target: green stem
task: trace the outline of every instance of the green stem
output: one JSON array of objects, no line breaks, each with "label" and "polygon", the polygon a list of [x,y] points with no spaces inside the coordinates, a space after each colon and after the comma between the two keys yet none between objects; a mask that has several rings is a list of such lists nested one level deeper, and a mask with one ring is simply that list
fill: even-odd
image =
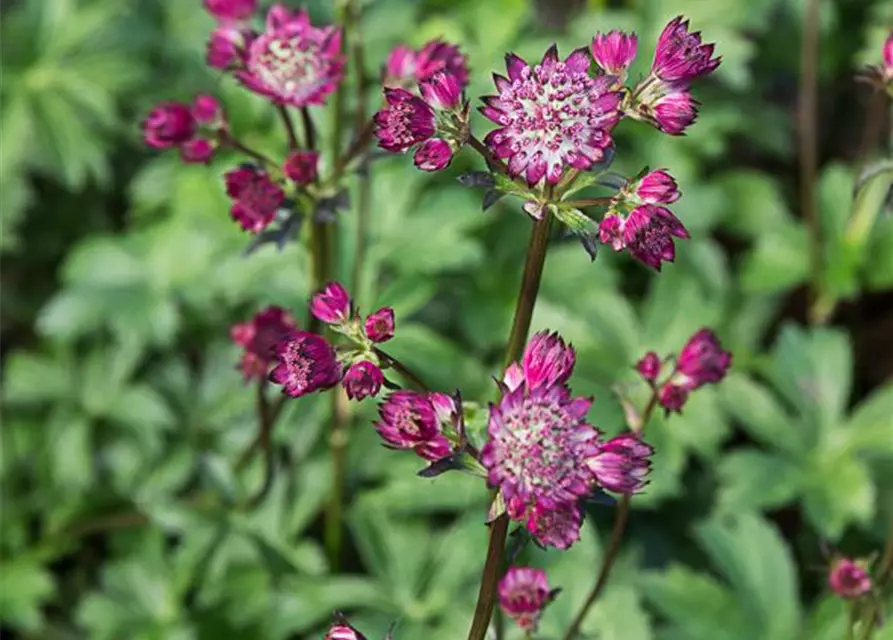
[{"label": "green stem", "polygon": [[430,387],[415,373],[400,361],[381,350],[376,347],[374,351],[381,361],[402,375],[408,381],[420,391],[429,391]]},{"label": "green stem", "polygon": [[[505,361],[507,367],[509,363],[519,360],[523,353],[538,293],[547,251],[551,219],[551,215],[547,214],[541,220],[534,221],[528,246],[526,259],[512,327],[506,350]],[[483,640],[489,626],[494,607],[498,580],[501,576],[505,543],[508,531],[509,519],[505,513],[491,523],[487,553],[480,584],[477,602],[468,640]]]},{"label": "green stem", "polygon": [[[356,235],[354,259],[351,282],[351,290],[356,300],[362,298],[360,290],[367,246],[368,225],[371,205],[371,185],[369,173],[369,163],[364,160],[359,171],[356,217]],[[360,138],[367,121],[366,87],[364,53],[361,25],[361,6],[357,0],[349,0],[347,12],[354,27],[350,44],[350,58],[355,77],[356,112],[354,122],[354,139]]]},{"label": "green stem", "polygon": [[284,127],[286,131],[288,139],[288,147],[290,152],[297,150],[299,146],[294,125],[287,107],[283,106],[278,106],[277,109],[283,122]]}]

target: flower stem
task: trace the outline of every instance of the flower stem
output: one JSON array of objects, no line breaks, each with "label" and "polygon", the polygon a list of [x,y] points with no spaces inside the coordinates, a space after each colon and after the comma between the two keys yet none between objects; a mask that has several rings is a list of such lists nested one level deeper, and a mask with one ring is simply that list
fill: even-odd
[{"label": "flower stem", "polygon": [[280,105],[277,109],[283,122],[284,127],[286,131],[288,139],[288,147],[291,152],[297,150],[299,146],[294,125],[286,106]]},{"label": "flower stem", "polygon": [[[563,637],[564,640],[573,640],[579,632],[581,626],[586,616],[597,599],[606,586],[612,569],[619,554],[621,544],[629,518],[631,499],[631,494],[624,494],[619,505],[601,569],[593,587],[584,603]],[[651,396],[639,423],[632,428],[634,432],[641,433],[651,417],[658,401],[658,388],[653,385]]]},{"label": "flower stem", "polygon": [[[358,0],[349,0],[347,8],[348,18],[354,27],[351,34],[352,38],[349,44],[351,63],[355,76],[355,96],[356,100],[354,124],[354,139],[358,139],[362,133],[367,120],[365,61],[361,24],[362,9]],[[356,217],[356,233],[354,259],[351,281],[351,290],[356,298],[361,299],[361,286],[367,243],[367,231],[371,205],[371,186],[368,161],[363,160],[358,176],[358,187]]]},{"label": "flower stem", "polygon": [[[528,246],[525,264],[511,332],[507,345],[505,359],[506,365],[520,359],[524,349],[538,293],[548,245],[551,215],[547,213],[543,218],[534,222]],[[497,584],[502,572],[503,558],[509,520],[505,513],[491,523],[487,553],[480,584],[477,602],[468,640],[483,640],[489,626],[495,603]]]},{"label": "flower stem", "polygon": [[385,363],[399,373],[420,391],[429,391],[430,387],[415,373],[400,361],[379,349],[375,347],[374,351],[377,356]]},{"label": "flower stem", "polygon": [[244,154],[258,161],[268,169],[278,167],[271,158],[245,145],[235,138],[227,131],[221,132],[219,140],[221,145],[227,146]]}]

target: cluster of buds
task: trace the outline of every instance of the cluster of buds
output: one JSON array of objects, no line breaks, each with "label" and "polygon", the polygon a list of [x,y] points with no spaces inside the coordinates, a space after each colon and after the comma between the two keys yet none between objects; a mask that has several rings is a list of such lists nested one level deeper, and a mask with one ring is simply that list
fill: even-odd
[{"label": "cluster of buds", "polygon": [[212,159],[219,145],[219,135],[226,132],[226,123],[222,107],[214,97],[202,94],[197,96],[191,105],[178,102],[162,102],[154,107],[143,122],[143,134],[145,142],[151,147],[159,149],[178,148],[184,162],[206,164]]},{"label": "cluster of buds", "polygon": [[732,354],[723,349],[717,337],[711,330],[705,328],[695,332],[683,347],[670,372],[662,377],[668,362],[674,359],[671,356],[663,360],[654,352],[649,352],[635,365],[641,377],[657,392],[658,401],[667,413],[681,411],[691,392],[707,384],[716,384],[724,378],[731,364]]}]

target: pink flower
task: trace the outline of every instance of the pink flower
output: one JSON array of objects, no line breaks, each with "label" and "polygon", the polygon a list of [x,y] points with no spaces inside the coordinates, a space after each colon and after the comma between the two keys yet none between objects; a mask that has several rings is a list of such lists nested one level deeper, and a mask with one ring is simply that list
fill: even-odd
[{"label": "pink flower", "polygon": [[449,454],[451,449],[449,442],[441,433],[439,420],[434,406],[426,395],[407,390],[401,390],[389,394],[379,408],[380,419],[375,424],[375,428],[384,440],[392,447],[398,449],[412,449],[419,455],[428,460],[437,460]]},{"label": "pink flower", "polygon": [[150,112],[143,123],[143,134],[145,142],[152,147],[161,149],[179,146],[192,138],[197,128],[197,124],[188,105],[176,102],[163,102],[156,105]]},{"label": "pink flower", "polygon": [[210,162],[215,153],[216,149],[213,143],[206,138],[196,137],[180,145],[180,150],[181,156],[184,162],[189,163],[206,164]]},{"label": "pink flower", "polygon": [[331,388],[339,382],[341,375],[334,348],[322,337],[309,332],[298,330],[290,330],[276,346],[277,365],[270,374],[270,380],[283,386],[283,393],[291,397],[299,397],[320,390]]},{"label": "pink flower", "polygon": [[855,599],[869,592],[872,587],[872,581],[866,569],[855,561],[847,558],[838,558],[833,562],[828,577],[829,587],[840,597],[848,599]]},{"label": "pink flower", "polygon": [[579,540],[582,520],[579,508],[574,504],[561,504],[556,507],[547,507],[543,505],[538,505],[529,511],[525,526],[535,538],[538,544],[544,547],[550,547],[562,550],[566,550]]},{"label": "pink flower", "polygon": [[413,157],[415,166],[424,171],[437,171],[446,168],[450,163],[454,152],[448,142],[440,138],[433,138],[426,141],[419,146],[415,152]]},{"label": "pink flower", "polygon": [[366,640],[366,637],[343,620],[339,620],[334,623],[327,632],[323,640]]},{"label": "pink flower", "polygon": [[616,437],[600,445],[598,453],[587,461],[590,469],[601,486],[608,490],[619,493],[632,494],[642,489],[646,483],[645,478],[650,469],[650,457],[653,452],[653,448],[639,439],[636,435],[627,433]]},{"label": "pink flower", "polygon": [[243,66],[247,56],[247,47],[251,39],[248,33],[230,25],[221,25],[211,33],[206,50],[206,62],[211,68],[225,70],[238,66]]},{"label": "pink flower", "polygon": [[258,233],[268,226],[273,220],[285,197],[284,192],[271,180],[266,172],[259,168],[249,166],[229,171],[224,175],[227,193],[234,201],[231,211],[231,215],[244,229],[253,233]]},{"label": "pink flower", "polygon": [[689,395],[689,391],[685,387],[671,383],[667,383],[662,386],[659,393],[658,400],[659,404],[665,409],[667,413],[673,412],[680,413]]},{"label": "pink flower", "polygon": [[523,370],[519,364],[512,362],[506,369],[502,382],[502,384],[507,391],[513,391],[525,383],[525,375]]},{"label": "pink flower", "polygon": [[389,87],[398,87],[407,85],[414,79],[416,54],[412,49],[403,45],[398,45],[389,54],[385,64],[384,77],[384,86]]},{"label": "pink flower", "polygon": [[693,335],[681,350],[677,365],[677,372],[681,375],[679,383],[687,389],[693,390],[709,383],[718,383],[723,379],[731,364],[731,353],[723,350],[717,337],[710,329],[702,328]]},{"label": "pink flower", "polygon": [[223,122],[223,109],[220,103],[215,97],[204,94],[200,94],[193,100],[192,110],[192,114],[196,121],[201,125],[213,128],[219,127]]},{"label": "pink flower", "polygon": [[622,233],[625,219],[615,214],[607,214],[599,224],[598,232],[600,241],[605,244],[610,244],[615,251],[621,251],[624,247]]},{"label": "pink flower", "polygon": [[250,90],[270,99],[276,104],[300,107],[324,104],[327,97],[336,87],[343,74],[344,61],[341,52],[341,30],[336,27],[317,28],[311,25],[306,11],[302,10],[294,14],[281,5],[275,5],[268,11],[266,30],[249,44],[245,69],[236,71],[234,76]]},{"label": "pink flower", "polygon": [[632,256],[644,264],[660,271],[662,261],[673,262],[675,257],[675,249],[674,238],[688,239],[690,235],[683,225],[668,209],[645,204],[634,209],[624,223],[622,239],[624,245]]},{"label": "pink flower", "polygon": [[557,184],[566,168],[586,170],[604,158],[605,150],[612,144],[611,131],[619,119],[620,93],[610,90],[613,80],[610,76],[589,77],[590,57],[586,49],[575,50],[562,62],[558,57],[557,48],[553,45],[545,54],[541,63],[533,66],[513,54],[506,55],[508,78],[494,74],[498,95],[485,97],[481,113],[500,126],[488,134],[484,141],[497,157],[507,161],[509,173],[514,176],[523,176],[532,187],[545,177],[548,184]]},{"label": "pink flower", "polygon": [[702,44],[699,32],[688,32],[689,22],[679,15],[668,23],[659,37],[651,72],[655,76],[668,83],[689,83],[699,77],[708,75],[720,65],[721,58],[711,58],[714,48],[714,44]]},{"label": "pink flower", "polygon": [[591,46],[592,56],[598,66],[608,73],[614,75],[624,75],[637,54],[637,38],[635,34],[629,34],[621,31],[613,30],[606,34],[597,33],[594,37]]},{"label": "pink flower", "polygon": [[892,31],[885,41],[882,49],[883,69],[883,74],[886,79],[889,80],[893,79],[893,33]]},{"label": "pink flower", "polygon": [[291,330],[297,328],[291,314],[279,306],[270,306],[254,316],[251,321],[234,325],[230,331],[233,341],[244,349],[239,367],[246,381],[255,378],[263,378],[267,376],[270,365],[275,360],[275,345]]},{"label": "pink flower", "polygon": [[535,568],[511,566],[498,583],[498,597],[500,606],[507,616],[513,619],[524,632],[532,632],[536,630],[542,610],[550,599],[550,590],[545,572]]},{"label": "pink flower", "polygon": [[384,307],[366,317],[364,324],[364,330],[367,337],[375,343],[381,343],[389,340],[393,337],[395,329],[395,320],[393,308],[388,307]]},{"label": "pink flower", "polygon": [[420,98],[401,88],[385,88],[384,95],[388,106],[375,114],[375,135],[379,138],[379,147],[392,152],[403,152],[411,147],[432,137],[435,132],[435,114],[433,108]]},{"label": "pink flower", "polygon": [[291,153],[286,160],[283,167],[283,171],[286,176],[297,184],[302,186],[315,182],[318,176],[317,169],[319,155],[317,151],[311,150],[299,150]]},{"label": "pink flower", "polygon": [[651,110],[653,119],[659,130],[671,135],[682,135],[685,129],[696,120],[698,103],[687,90],[670,93],[656,100]]},{"label": "pink flower", "polygon": [[358,401],[370,396],[376,396],[379,392],[384,381],[383,371],[374,363],[364,360],[350,366],[343,377],[342,382],[348,397]]},{"label": "pink flower", "polygon": [[645,354],[641,360],[637,363],[636,368],[642,378],[648,382],[654,382],[660,374],[662,366],[661,360],[655,352],[652,351]]},{"label": "pink flower", "polygon": [[642,203],[651,204],[669,204],[675,202],[679,199],[680,195],[676,182],[670,174],[664,169],[658,169],[650,172],[640,179],[634,186],[635,194]]},{"label": "pink flower", "polygon": [[572,346],[566,344],[557,332],[550,333],[546,331],[542,331],[535,334],[528,343],[525,349],[522,361],[522,365],[527,386],[532,389],[542,386],[550,387],[559,384],[565,384],[571,375],[576,361],[575,351]]},{"label": "pink flower", "polygon": [[456,76],[445,72],[438,72],[419,84],[420,91],[425,101],[437,111],[454,111],[462,106],[462,94],[463,88]]},{"label": "pink flower", "polygon": [[415,77],[420,83],[432,77],[438,72],[443,71],[455,77],[461,88],[467,87],[469,80],[469,73],[466,57],[461,53],[456,45],[438,39],[429,42],[416,54],[414,62]]},{"label": "pink flower", "polygon": [[330,282],[323,289],[312,297],[310,308],[311,313],[319,320],[327,324],[339,325],[348,320],[351,314],[352,301],[346,289],[339,282]]},{"label": "pink flower", "polygon": [[204,0],[204,5],[207,11],[217,20],[223,22],[240,22],[250,18],[256,9],[257,4],[257,0]]}]

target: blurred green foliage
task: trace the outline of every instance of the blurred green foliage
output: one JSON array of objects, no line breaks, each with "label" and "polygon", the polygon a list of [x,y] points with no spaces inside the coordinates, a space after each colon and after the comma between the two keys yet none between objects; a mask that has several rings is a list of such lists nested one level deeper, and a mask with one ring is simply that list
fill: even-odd
[{"label": "blurred green foliage", "polygon": [[[137,122],[154,102],[211,90],[224,98],[235,132],[271,155],[283,155],[283,136],[266,104],[203,67],[204,40],[212,24],[197,0],[131,4],[105,0],[22,0],[3,7],[0,139],[4,333],[0,624],[32,638],[318,638],[333,609],[346,609],[372,639],[397,620],[397,638],[453,640],[466,634],[484,552],[486,498],[478,482],[466,477],[417,478],[418,460],[380,448],[370,423],[375,403],[360,405],[349,445],[347,573],[332,574],[322,553],[319,519],[330,485],[325,400],[310,397],[290,403],[274,433],[277,471],[269,498],[255,510],[239,508],[263,481],[260,460],[237,472],[235,462],[256,433],[253,392],[242,385],[227,327],[270,303],[302,311],[308,294],[307,255],[298,245],[241,256],[248,238],[230,221],[220,175],[238,159],[223,154],[207,169],[141,149]],[[535,58],[555,39],[563,52],[588,43],[595,30],[634,29],[643,49],[633,73],[646,71],[652,44],[667,18],[684,13],[725,58],[713,81],[700,89],[702,116],[686,138],[670,138],[627,121],[618,127],[618,170],[634,173],[644,165],[670,167],[685,194],[675,210],[694,236],[658,278],[622,257],[603,250],[593,265],[572,239],[551,248],[533,326],[560,330],[579,350],[574,389],[597,395],[592,420],[611,434],[621,429],[624,416],[609,387],[636,382],[631,366],[647,349],[673,353],[699,326],[713,326],[734,353],[734,372],[721,386],[696,393],[681,417],[657,418],[648,428],[657,452],[649,491],[634,500],[633,526],[611,584],[583,628],[602,640],[842,639],[846,622],[844,603],[824,595],[820,540],[864,556],[881,545],[893,508],[893,385],[867,373],[873,353],[853,351],[856,329],[844,320],[828,328],[799,327],[798,293],[808,281],[817,282],[826,304],[850,301],[893,286],[893,216],[879,215],[891,183],[889,161],[867,165],[853,154],[864,117],[851,79],[860,65],[876,61],[893,13],[883,0],[822,2],[821,79],[823,106],[823,167],[817,189],[824,243],[822,273],[810,273],[808,239],[796,201],[793,107],[803,0],[588,2],[562,35],[541,30],[534,4],[523,0],[369,0],[363,5],[367,59],[377,64],[404,37],[414,46],[438,35],[461,43],[474,68],[469,96],[485,95],[507,49]],[[391,351],[441,390],[460,388],[467,400],[489,400],[511,320],[529,224],[507,200],[482,214],[477,194],[458,187],[453,177],[473,162],[461,157],[443,176],[422,175],[403,157],[375,163],[370,248],[362,273],[361,308],[392,305],[400,321]],[[542,621],[544,638],[565,629],[596,575],[612,509],[594,507],[579,544],[569,553],[526,550],[523,559],[547,568],[551,583],[565,590]],[[341,275],[352,271],[354,219],[348,212],[340,221]],[[320,19],[331,15],[330,2],[309,3]],[[329,121],[317,113],[322,136]]]}]

